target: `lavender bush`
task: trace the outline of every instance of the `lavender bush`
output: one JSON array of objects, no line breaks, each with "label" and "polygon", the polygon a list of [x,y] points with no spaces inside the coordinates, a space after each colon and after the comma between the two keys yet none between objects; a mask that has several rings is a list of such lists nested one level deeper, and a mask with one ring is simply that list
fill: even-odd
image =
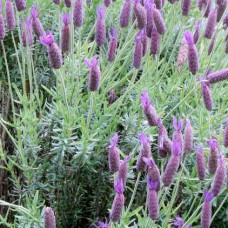
[{"label": "lavender bush", "polygon": [[227,174],[227,145],[228,61],[226,48],[227,44],[227,1],[202,0],[198,1],[122,0],[114,1],[49,0],[45,1],[31,0],[0,0],[0,30],[1,52],[0,100],[1,104],[0,119],[0,227],[101,227],[106,228],[129,227],[228,227],[226,211],[228,205]]}]

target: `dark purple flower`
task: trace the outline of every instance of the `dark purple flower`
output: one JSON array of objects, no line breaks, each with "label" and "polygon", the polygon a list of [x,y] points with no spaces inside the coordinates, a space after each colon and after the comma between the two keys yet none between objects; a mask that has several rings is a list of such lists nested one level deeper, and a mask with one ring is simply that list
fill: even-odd
[{"label": "dark purple flower", "polygon": [[115,90],[113,89],[112,88],[109,92],[109,99],[108,100],[109,104],[111,104],[115,102],[116,100],[115,94]]},{"label": "dark purple flower", "polygon": [[4,18],[2,14],[2,3],[0,0],[0,40],[3,40],[5,36],[5,27]]},{"label": "dark purple flower", "polygon": [[211,11],[212,4],[212,0],[207,0],[205,14],[204,12],[204,17],[208,17]]},{"label": "dark purple flower", "polygon": [[135,5],[134,6],[134,12],[137,19],[137,23],[138,27],[140,30],[144,28],[146,25],[146,13],[145,9],[141,4],[139,0],[134,0]]},{"label": "dark purple flower", "polygon": [[62,18],[63,24],[61,34],[61,48],[63,53],[68,53],[70,50],[70,17],[69,13],[65,13]]},{"label": "dark purple flower", "polygon": [[196,48],[192,33],[190,31],[186,31],[185,34],[185,38],[187,42],[188,46],[188,63],[190,72],[194,75],[195,75],[198,70],[199,66],[199,64],[197,48]]},{"label": "dark purple flower", "polygon": [[157,55],[159,52],[160,46],[160,42],[161,36],[158,32],[156,27],[154,26],[153,25],[151,32],[151,40],[150,53],[154,55]]},{"label": "dark purple flower", "polygon": [[149,92],[145,91],[141,94],[141,102],[143,109],[143,111],[147,119],[149,125],[152,126],[156,126],[158,125],[158,121],[157,123],[159,117],[157,113],[156,112],[156,111],[152,105],[152,101],[149,98],[148,93]]},{"label": "dark purple flower", "polygon": [[210,191],[215,195],[213,196],[217,196],[221,191],[223,187],[225,181],[226,173],[225,160],[223,156],[221,155],[220,155],[218,167],[216,171],[212,185]]},{"label": "dark purple flower", "polygon": [[184,133],[184,152],[186,153],[190,153],[192,151],[193,147],[193,134],[194,136],[193,127],[192,128],[191,123],[189,119],[186,120],[186,125]]},{"label": "dark purple flower", "polygon": [[18,11],[23,11],[26,7],[26,1],[24,0],[15,0],[15,4]]},{"label": "dark purple flower", "polygon": [[128,163],[131,158],[133,154],[129,154],[131,155],[125,157],[125,159],[120,161],[120,166],[118,174],[118,179],[122,179],[124,188],[125,188],[127,179]]},{"label": "dark purple flower", "polygon": [[191,5],[191,0],[182,0],[181,6],[182,10],[182,15],[184,16],[188,16],[190,11]]},{"label": "dark purple flower", "polygon": [[158,219],[159,211],[159,206],[158,197],[156,189],[158,185],[158,182],[154,182],[150,177],[147,182],[148,188],[148,206],[149,216],[152,220],[156,220]]},{"label": "dark purple flower", "polygon": [[213,193],[207,192],[209,191],[204,190],[203,195],[204,193],[204,202],[202,207],[201,216],[201,227],[204,228],[208,228],[210,227],[212,212],[211,203],[210,203],[211,201],[214,197]]},{"label": "dark purple flower", "polygon": [[116,194],[113,202],[110,217],[111,221],[116,222],[120,220],[122,211],[124,206],[124,203],[125,199],[123,193],[124,190],[123,183],[122,179],[119,179],[119,177],[115,185],[115,190]]},{"label": "dark purple flower", "polygon": [[136,166],[137,171],[142,172],[144,172],[146,169],[146,164],[143,159],[143,158],[147,158],[151,157],[150,139],[150,137],[142,133],[140,133],[138,139],[139,137],[140,145],[140,153],[139,153],[137,161]]},{"label": "dark purple flower", "polygon": [[196,44],[200,36],[200,32],[201,22],[197,22],[199,23],[195,23],[195,32],[193,37],[194,41],[195,45]]},{"label": "dark purple flower", "polygon": [[206,27],[204,34],[204,38],[205,37],[209,39],[211,39],[212,36],[214,32],[216,23],[217,14],[217,10],[215,9],[211,11],[209,15]]},{"label": "dark purple flower", "polygon": [[46,207],[44,211],[44,228],[56,228],[56,221],[54,212],[51,207]]},{"label": "dark purple flower", "polygon": [[208,160],[209,166],[209,173],[213,175],[216,171],[218,166],[219,150],[218,141],[215,139],[210,139],[208,142],[208,144],[210,148],[209,161]]},{"label": "dark purple flower", "polygon": [[162,7],[162,0],[154,0],[154,5],[155,3],[156,8],[160,10]]},{"label": "dark purple flower", "polygon": [[86,57],[84,61],[86,65],[90,68],[88,84],[90,91],[95,91],[99,89],[101,77],[101,73],[99,65],[99,59],[98,61],[97,56],[95,56],[89,61]]},{"label": "dark purple flower", "polygon": [[110,143],[108,155],[109,165],[109,170],[114,173],[118,171],[119,171],[120,163],[120,157],[119,150],[116,146],[118,141],[118,135],[116,132],[115,135],[110,139]]},{"label": "dark purple flower", "polygon": [[34,43],[34,39],[32,25],[32,18],[30,18],[27,16],[26,15],[26,19],[23,25],[22,34],[22,42],[24,47],[29,46],[30,46]]},{"label": "dark purple flower", "polygon": [[113,61],[115,57],[117,46],[117,40],[118,30],[117,30],[113,28],[114,29],[110,29],[109,31],[109,35],[110,41],[108,50],[107,57],[108,61]]},{"label": "dark purple flower", "polygon": [[64,0],[64,2],[66,6],[66,7],[70,8],[71,6],[71,0]]},{"label": "dark purple flower", "polygon": [[176,117],[174,117],[173,120],[173,125],[174,129],[172,141],[174,142],[174,141],[178,142],[179,147],[180,145],[181,155],[183,152],[183,145],[184,141],[183,137],[182,130],[184,124],[184,120],[182,119],[181,118],[179,122],[178,122]]},{"label": "dark purple flower", "polygon": [[206,8],[208,0],[198,0],[198,6],[199,10],[204,10]]},{"label": "dark purple flower", "polygon": [[224,4],[226,0],[216,0],[216,4],[219,6]]},{"label": "dark purple flower", "polygon": [[220,5],[218,6],[217,11],[217,22],[219,22],[223,15],[226,9],[227,5],[227,0],[223,0],[225,1]]},{"label": "dark purple flower", "polygon": [[60,0],[53,0],[53,3],[59,5],[60,4]]},{"label": "dark purple flower", "polygon": [[106,31],[104,15],[105,13],[105,8],[103,4],[100,6],[98,6],[97,11],[97,16],[95,32],[95,39],[98,46],[99,46],[103,45],[106,41]]},{"label": "dark purple flower", "polygon": [[162,35],[164,34],[166,30],[166,26],[164,20],[160,11],[154,7],[153,8],[153,17],[154,23],[156,27],[159,34]]},{"label": "dark purple flower", "polygon": [[150,158],[143,157],[143,161],[145,162],[148,167],[147,175],[149,180],[150,178],[153,182],[157,182],[158,183],[156,189],[156,191],[159,191],[161,186],[161,179],[159,170],[157,166],[153,160],[154,159]]},{"label": "dark purple flower", "polygon": [[35,3],[31,8],[30,13],[31,11],[32,20],[32,24],[33,30],[37,37],[39,38],[39,37],[44,35],[45,33],[45,32],[41,23],[38,17],[39,17],[41,11],[37,11]]},{"label": "dark purple flower", "polygon": [[109,228],[109,224],[107,218],[105,218],[105,222],[99,221],[98,221],[97,225],[94,225],[94,228]]},{"label": "dark purple flower", "polygon": [[167,0],[172,4],[173,4],[179,0]]},{"label": "dark purple flower", "polygon": [[146,29],[142,29],[144,30],[141,30],[141,40],[143,49],[142,54],[144,56],[145,56],[147,49],[147,38]]},{"label": "dark purple flower", "polygon": [[176,216],[175,220],[172,220],[171,224],[176,227],[181,228],[183,228],[184,223],[183,219],[179,216]]},{"label": "dark purple flower", "polygon": [[13,5],[11,1],[12,0],[7,0],[5,6],[6,21],[6,25],[7,29],[12,31],[13,30],[14,30],[16,26],[15,17]]},{"label": "dark purple flower", "polygon": [[224,69],[217,71],[208,75],[209,84],[210,82],[211,84],[219,82],[223,80],[227,80],[228,78],[228,68],[224,68]]},{"label": "dark purple flower", "polygon": [[47,31],[45,36],[41,37],[40,38],[40,42],[47,47],[48,55],[51,66],[55,69],[59,69],[62,65],[63,64],[62,55],[60,50],[56,42],[55,41],[53,36],[51,32],[49,31]]},{"label": "dark purple flower", "polygon": [[140,31],[139,33],[136,34],[135,41],[134,55],[133,58],[133,65],[137,70],[140,67],[143,53],[142,35]]},{"label": "dark purple flower", "polygon": [[[227,149],[228,145],[228,120],[227,118],[226,125],[224,130],[223,143],[224,147],[226,147]],[[228,176],[227,177],[228,179]]]},{"label": "dark purple flower", "polygon": [[211,41],[210,45],[208,49],[208,55],[210,55],[214,47],[216,37],[214,36],[212,40]]},{"label": "dark purple flower", "polygon": [[196,168],[199,180],[204,180],[205,178],[206,173],[206,169],[205,158],[203,152],[203,146],[201,143],[199,147],[196,151]]},{"label": "dark purple flower", "polygon": [[153,1],[151,0],[145,0],[146,18],[147,17],[146,31],[148,39],[149,38],[151,38],[151,34],[153,26],[154,26],[153,17]]},{"label": "dark purple flower", "polygon": [[131,6],[131,0],[125,0],[125,1],[122,8],[120,15],[120,27],[122,27],[123,28],[128,26],[130,18]]},{"label": "dark purple flower", "polygon": [[73,22],[74,26],[79,27],[81,27],[83,23],[83,1],[81,0],[76,0],[74,5],[73,16]]},{"label": "dark purple flower", "polygon": [[173,143],[173,148],[171,157],[169,159],[162,177],[162,180],[164,184],[166,187],[170,186],[174,179],[174,178],[179,166],[181,158],[181,148],[179,144],[179,142],[175,141]]},{"label": "dark purple flower", "polygon": [[111,5],[112,0],[104,0],[104,3],[105,7],[109,7],[110,3]]}]

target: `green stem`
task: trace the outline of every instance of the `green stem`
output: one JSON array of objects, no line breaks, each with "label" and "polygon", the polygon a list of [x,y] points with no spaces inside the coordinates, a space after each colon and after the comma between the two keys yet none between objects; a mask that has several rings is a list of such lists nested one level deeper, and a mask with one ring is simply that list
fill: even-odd
[{"label": "green stem", "polygon": [[7,58],[5,49],[4,44],[2,39],[1,42],[1,43],[3,51],[4,59],[6,67],[6,70],[8,82],[9,92],[11,101],[13,116],[14,120],[15,118],[15,109],[13,95],[11,84],[11,82],[9,70]]},{"label": "green stem", "polygon": [[90,103],[89,110],[87,118],[87,129],[89,129],[90,122],[92,118],[94,103],[94,94],[95,96],[94,92],[91,91],[90,96]]}]

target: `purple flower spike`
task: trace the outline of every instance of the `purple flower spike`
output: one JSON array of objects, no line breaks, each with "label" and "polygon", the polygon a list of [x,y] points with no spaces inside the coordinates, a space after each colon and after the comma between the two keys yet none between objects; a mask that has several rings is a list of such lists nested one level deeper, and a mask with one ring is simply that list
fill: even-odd
[{"label": "purple flower spike", "polygon": [[184,123],[184,120],[182,119],[179,120],[181,121],[177,122],[177,118],[175,116],[173,119],[173,126],[176,131],[181,131],[183,127]]},{"label": "purple flower spike", "polygon": [[186,120],[186,125],[184,135],[184,152],[189,153],[192,151],[193,147],[193,126],[192,128],[191,123],[189,119]]},{"label": "purple flower spike", "polygon": [[136,35],[135,42],[135,46],[133,60],[133,65],[137,70],[140,67],[143,53],[142,37],[142,36],[140,32]]},{"label": "purple flower spike", "polygon": [[98,221],[97,225],[94,225],[94,228],[109,228],[109,224],[107,218],[105,218],[105,222],[99,221]]},{"label": "purple flower spike", "polygon": [[195,75],[198,70],[199,66],[199,64],[197,48],[196,48],[192,33],[190,31],[186,31],[184,35],[188,45],[188,63],[190,72],[194,75]]},{"label": "purple flower spike", "polygon": [[70,15],[67,13],[65,13],[62,18],[63,24],[61,34],[61,48],[63,53],[68,53],[70,50]]},{"label": "purple flower spike", "polygon": [[151,106],[152,102],[149,98],[148,93],[149,92],[145,91],[141,94],[141,101],[143,108],[144,113],[147,119],[149,125],[152,126],[157,126],[157,122],[159,117],[154,108],[154,107]]},{"label": "purple flower spike", "polygon": [[71,6],[71,0],[64,0],[64,2],[67,8],[70,8]]},{"label": "purple flower spike", "polygon": [[187,59],[188,51],[188,45],[184,37],[181,42],[181,44],[178,55],[177,59],[177,63],[178,71],[180,72],[181,67],[182,67]]},{"label": "purple flower spike", "polygon": [[170,223],[174,226],[179,227],[177,228],[182,228],[184,224],[184,223],[183,219],[179,216],[176,216],[175,220],[174,220]]},{"label": "purple flower spike", "polygon": [[60,0],[53,0],[53,3],[57,5],[61,4],[60,3]]},{"label": "purple flower spike", "polygon": [[51,32],[49,31],[47,31],[45,36],[41,37],[40,38],[40,42],[47,47],[48,55],[51,66],[55,69],[59,69],[62,66],[63,62],[62,58],[62,54],[58,46],[54,40],[54,38]]},{"label": "purple flower spike", "polygon": [[161,36],[158,32],[156,27],[154,25],[151,31],[151,43],[150,50],[151,54],[155,55],[154,56],[158,54],[159,52],[160,46],[160,42]]},{"label": "purple flower spike", "polygon": [[97,56],[94,56],[90,61],[87,59],[84,60],[85,64],[90,68],[88,84],[88,86],[91,91],[95,91],[99,89],[101,77],[101,73],[99,65],[99,59],[98,61]]},{"label": "purple flower spike", "polygon": [[209,147],[210,145],[209,161],[208,160],[209,166],[209,173],[213,175],[214,175],[217,169],[218,165],[219,152],[219,148],[218,141],[215,139],[210,139],[208,142]]},{"label": "purple flower spike", "polygon": [[124,206],[124,201],[125,201],[123,193],[124,187],[123,189],[123,184],[122,179],[118,179],[116,184],[115,187],[116,194],[113,202],[110,217],[111,221],[116,222],[120,220],[122,211]]},{"label": "purple flower spike", "polygon": [[115,57],[117,46],[117,40],[118,30],[117,30],[113,28],[114,29],[110,29],[109,32],[110,41],[108,50],[107,57],[108,61],[113,61]]},{"label": "purple flower spike", "polygon": [[95,31],[95,40],[97,44],[99,47],[105,43],[106,39],[106,31],[104,15],[105,13],[105,7],[103,4],[100,6],[98,6],[97,11],[97,17]]},{"label": "purple flower spike", "polygon": [[145,56],[147,49],[147,40],[146,29],[142,29],[144,30],[141,30],[141,40],[143,49],[142,54],[142,56]]},{"label": "purple flower spike", "polygon": [[137,19],[138,28],[141,30],[146,26],[146,12],[144,8],[141,4],[139,0],[134,0],[134,12]]},{"label": "purple flower spike", "polygon": [[201,80],[201,85],[202,95],[203,101],[205,106],[208,111],[211,111],[213,107],[213,101],[211,93],[210,84],[209,84],[204,81],[202,80],[204,79],[199,78],[200,82]]},{"label": "purple flower spike", "polygon": [[198,149],[196,149],[196,167],[199,180],[203,180],[205,179],[206,171],[205,159],[203,153],[203,146],[201,143]]},{"label": "purple flower spike", "polygon": [[51,207],[46,207],[44,211],[44,228],[56,228],[56,221],[54,212]]},{"label": "purple flower spike", "polygon": [[205,37],[209,39],[211,39],[215,29],[217,14],[217,10],[215,9],[211,11],[209,15],[206,27],[204,34],[204,38]]},{"label": "purple flower spike", "polygon": [[214,36],[212,40],[208,49],[208,55],[210,55],[214,47],[216,37]]},{"label": "purple flower spike", "polygon": [[104,0],[104,3],[105,7],[109,7],[110,3],[111,5],[112,0]]},{"label": "purple flower spike", "polygon": [[224,69],[217,71],[208,75],[208,77],[209,83],[213,84],[221,81],[226,80],[228,79],[228,68],[224,68]]},{"label": "purple flower spike", "polygon": [[74,5],[73,16],[73,22],[74,26],[79,27],[81,27],[83,24],[83,1],[81,0],[76,0]]},{"label": "purple flower spike", "polygon": [[198,0],[198,6],[199,10],[202,10],[206,8],[207,4],[207,0]]},{"label": "purple flower spike", "polygon": [[204,18],[205,16],[207,18],[209,15],[211,11],[212,4],[212,0],[207,0],[206,5],[206,9],[204,14]]},{"label": "purple flower spike", "polygon": [[29,18],[27,15],[26,18],[25,22],[23,26],[22,35],[22,42],[24,47],[29,46],[30,46],[34,43],[34,39],[32,25],[32,18]]},{"label": "purple flower spike", "polygon": [[227,149],[228,145],[228,120],[227,118],[226,125],[224,130],[223,143],[224,147],[226,147]]},{"label": "purple flower spike", "polygon": [[201,227],[204,228],[208,228],[210,227],[212,212],[211,203],[210,203],[214,196],[213,193],[207,192],[209,191],[204,190],[203,192],[204,196],[204,202],[202,207],[201,218]]},{"label": "purple flower spike", "polygon": [[154,5],[153,10],[153,15],[154,23],[159,34],[162,35],[164,34],[166,30],[166,26],[163,18],[161,12],[157,9],[156,9]]},{"label": "purple flower spike", "polygon": [[220,4],[217,9],[217,21],[218,23],[221,19],[226,9],[227,5],[227,0],[224,0],[223,3]]},{"label": "purple flower spike", "polygon": [[116,101],[115,90],[113,89],[109,91],[109,99],[108,100],[109,104],[111,104],[115,102]]},{"label": "purple flower spike", "polygon": [[202,23],[200,22],[196,23],[195,24],[195,32],[193,37],[194,41],[195,45],[196,44],[200,36],[200,28]]},{"label": "purple flower spike", "polygon": [[183,17],[184,16],[188,16],[190,11],[191,5],[191,0],[182,0],[182,6],[181,4],[182,12]]},{"label": "purple flower spike", "polygon": [[173,144],[173,148],[172,153],[174,156],[178,156],[181,155],[182,151],[181,153],[181,146],[179,142],[178,141],[174,141]]},{"label": "purple flower spike", "polygon": [[16,26],[15,17],[13,5],[11,1],[12,0],[7,0],[5,6],[6,22],[7,29],[12,31],[13,30],[14,30]]},{"label": "purple flower spike", "polygon": [[152,27],[153,28],[155,26],[153,20],[153,4],[152,0],[145,0],[144,3],[146,11],[146,15],[147,19],[146,29],[147,37],[150,38],[151,38]]},{"label": "purple flower spike", "polygon": [[123,28],[128,26],[130,18],[131,6],[131,0],[125,0],[125,1],[122,8],[120,16],[120,27],[122,27]]},{"label": "purple flower spike", "polygon": [[219,160],[218,168],[217,168],[212,185],[210,190],[214,195],[215,196],[219,195],[219,194],[221,191],[223,187],[225,181],[226,173],[225,160],[223,156],[224,155],[220,155]]},{"label": "purple flower spike", "polygon": [[2,14],[2,1],[0,0],[0,40],[3,40],[5,36],[5,27],[4,18]]},{"label": "purple flower spike", "polygon": [[158,185],[158,182],[154,182],[150,177],[147,182],[149,192],[148,193],[148,205],[149,217],[153,220],[157,220],[158,218],[159,211],[158,207],[159,209],[158,202],[158,197],[156,189]]},{"label": "purple flower spike", "polygon": [[32,24],[33,30],[37,37],[39,38],[39,37],[44,35],[45,33],[45,32],[41,23],[38,17],[39,17],[41,11],[37,11],[35,3],[31,8],[30,13],[31,11],[32,20]]},{"label": "purple flower spike", "polygon": [[109,152],[108,156],[109,164],[109,170],[114,173],[118,171],[119,171],[120,163],[120,156],[119,151],[116,145],[117,145],[118,139],[118,135],[116,132],[115,134],[110,140]]},{"label": "purple flower spike", "polygon": [[24,0],[15,0],[15,4],[18,11],[23,11],[26,7],[26,1]]}]

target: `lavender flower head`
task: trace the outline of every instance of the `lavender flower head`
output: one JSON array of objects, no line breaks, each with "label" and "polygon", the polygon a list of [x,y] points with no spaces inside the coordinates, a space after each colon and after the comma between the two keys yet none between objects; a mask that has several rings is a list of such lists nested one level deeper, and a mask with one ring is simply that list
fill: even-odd
[{"label": "lavender flower head", "polygon": [[212,0],[207,0],[206,3],[206,7],[205,11],[204,16],[205,17],[207,18],[209,15],[211,11],[212,5]]},{"label": "lavender flower head", "polygon": [[192,128],[191,123],[189,119],[186,120],[186,125],[184,135],[184,152],[189,153],[192,151],[193,147],[193,126]]},{"label": "lavender flower head", "polygon": [[88,84],[90,91],[95,91],[99,89],[101,77],[101,73],[99,65],[99,59],[98,61],[97,56],[95,56],[90,60],[87,59],[87,57],[84,61],[86,65],[90,68]]},{"label": "lavender flower head", "polygon": [[140,153],[137,160],[136,167],[137,171],[141,172],[145,171],[146,167],[146,163],[144,162],[143,158],[149,158],[151,156],[150,141],[150,137],[142,133],[140,133],[138,138],[139,138],[140,143],[141,147],[140,149]]},{"label": "lavender flower head", "polygon": [[211,11],[208,18],[207,24],[205,29],[204,36],[205,37],[209,39],[211,39],[215,29],[216,23],[217,13],[217,9],[215,9]]},{"label": "lavender flower head", "polygon": [[200,36],[200,28],[202,23],[200,22],[196,23],[195,24],[195,32],[193,37],[194,41],[195,45],[196,44]]},{"label": "lavender flower head", "polygon": [[18,11],[23,11],[26,7],[26,1],[24,0],[15,0],[16,7]]},{"label": "lavender flower head", "polygon": [[109,92],[109,99],[108,100],[109,104],[111,104],[115,102],[116,101],[115,90],[113,89],[112,88]]},{"label": "lavender flower head", "polygon": [[5,27],[4,18],[2,14],[2,0],[0,0],[0,40],[3,40],[5,36]]},{"label": "lavender flower head", "polygon": [[210,73],[207,78],[208,79],[210,84],[213,84],[221,81],[226,80],[228,79],[228,68],[224,68],[224,69],[217,71],[213,73]]},{"label": "lavender flower head", "polygon": [[181,9],[182,7],[182,15],[184,16],[188,16],[190,11],[191,5],[191,0],[182,0]]},{"label": "lavender flower head", "polygon": [[172,220],[171,224],[174,226],[179,227],[177,228],[182,228],[184,224],[184,222],[183,220],[180,216],[176,216],[175,220]]},{"label": "lavender flower head", "polygon": [[45,36],[40,37],[40,42],[47,47],[48,55],[51,66],[55,69],[59,69],[62,65],[63,64],[62,55],[60,50],[56,42],[55,41],[53,36],[51,32],[49,31],[47,31]]},{"label": "lavender flower head", "polygon": [[203,80],[203,78],[199,78],[199,79],[201,82],[201,88],[203,101],[205,106],[208,111],[211,111],[213,107],[213,101],[211,92],[210,85]]},{"label": "lavender flower head", "polygon": [[144,3],[146,11],[146,15],[147,19],[146,29],[147,37],[150,38],[151,38],[152,27],[153,28],[155,26],[153,20],[153,0],[145,0]]},{"label": "lavender flower head", "polygon": [[60,3],[60,0],[53,0],[53,3],[57,5],[61,4]]},{"label": "lavender flower head", "polygon": [[221,19],[227,7],[227,3],[228,1],[226,0],[225,0],[218,6],[217,11],[217,17],[216,21],[219,22]]},{"label": "lavender flower head", "polygon": [[29,46],[30,46],[34,43],[34,39],[32,25],[32,18],[30,18],[27,16],[26,15],[26,19],[23,25],[22,36],[22,42],[24,47]]},{"label": "lavender flower head", "polygon": [[97,225],[94,225],[94,228],[109,228],[109,224],[107,218],[105,218],[105,222],[99,221],[98,221]]},{"label": "lavender flower head", "polygon": [[70,17],[69,13],[65,13],[62,18],[63,24],[61,34],[61,48],[63,53],[68,53],[70,50]]},{"label": "lavender flower head", "polygon": [[177,66],[179,73],[181,68],[182,67],[187,59],[188,51],[188,45],[185,39],[186,38],[182,38],[181,44],[178,55],[177,60]]},{"label": "lavender flower head", "polygon": [[141,30],[146,26],[146,12],[143,6],[141,5],[140,0],[134,0],[134,12],[137,19],[138,28]]},{"label": "lavender flower head", "polygon": [[205,179],[206,171],[205,159],[203,153],[203,146],[201,143],[198,149],[196,149],[196,167],[199,180],[203,180]]},{"label": "lavender flower head", "polygon": [[142,52],[142,56],[145,56],[146,55],[147,47],[147,38],[146,31],[145,27],[142,31],[141,29],[141,40],[143,49]]},{"label": "lavender flower head", "polygon": [[153,26],[151,32],[151,40],[150,53],[154,55],[154,56],[158,54],[159,52],[160,46],[160,42],[161,36],[158,32],[156,26]]},{"label": "lavender flower head", "polygon": [[118,135],[116,132],[115,134],[110,140],[109,152],[108,156],[109,164],[109,170],[114,173],[118,171],[119,171],[120,163],[120,156],[118,148],[116,147],[118,140]]},{"label": "lavender flower head", "polygon": [[135,41],[134,55],[133,58],[133,65],[137,70],[140,67],[143,54],[143,47],[142,40],[142,36],[141,32],[140,32],[136,34]]},{"label": "lavender flower head", "polygon": [[181,118],[179,122],[178,122],[176,117],[173,117],[173,125],[174,129],[173,138],[173,142],[176,141],[180,147],[181,153],[182,155],[183,149],[183,145],[184,141],[183,141],[184,139],[183,138],[182,129],[184,124],[184,120],[182,119]]},{"label": "lavender flower head", "polygon": [[159,182],[154,182],[150,177],[147,181],[148,189],[149,189],[148,196],[148,205],[149,217],[153,220],[157,220],[158,218],[159,212],[158,197],[156,189],[157,189],[158,183]]},{"label": "lavender flower head", "polygon": [[223,143],[224,147],[226,147],[227,149],[228,145],[228,120],[227,118],[226,125],[224,130]]},{"label": "lavender flower head", "polygon": [[104,44],[106,40],[106,31],[104,15],[105,15],[105,7],[103,4],[100,6],[98,6],[97,11],[97,17],[95,31],[95,40],[98,46],[100,46]]},{"label": "lavender flower head", "polygon": [[6,20],[6,25],[7,29],[12,31],[13,30],[14,30],[16,26],[15,17],[13,5],[11,1],[12,0],[7,0],[5,4],[5,8]]},{"label": "lavender flower head", "polygon": [[104,0],[104,3],[105,7],[109,7],[110,3],[111,5],[112,0]]},{"label": "lavender flower head", "polygon": [[130,18],[131,6],[131,0],[125,0],[125,1],[122,8],[120,15],[120,27],[122,27],[123,28],[128,26]]},{"label": "lavender flower head", "polygon": [[32,24],[33,30],[37,37],[39,38],[39,37],[44,35],[45,33],[45,32],[41,23],[38,17],[39,17],[41,11],[37,11],[35,3],[31,8],[30,13],[31,11],[32,20]]},{"label": "lavender flower head", "polygon": [[199,68],[199,64],[197,48],[196,48],[192,33],[190,31],[186,31],[184,35],[188,45],[188,63],[190,72],[194,75],[195,75]]},{"label": "lavender flower head", "polygon": [[219,148],[218,141],[215,139],[210,139],[208,142],[209,147],[210,147],[209,159],[208,163],[209,161],[209,173],[213,175],[216,171],[218,166],[219,150]]},{"label": "lavender flower head", "polygon": [[116,194],[113,202],[110,217],[111,221],[116,222],[119,220],[120,220],[122,211],[124,206],[124,201],[125,201],[123,193],[124,190],[123,183],[122,179],[117,179],[117,180],[115,184],[115,190]]},{"label": "lavender flower head", "polygon": [[70,8],[71,6],[71,0],[64,0],[66,7]]},{"label": "lavender flower head", "polygon": [[110,40],[108,51],[107,56],[108,61],[113,61],[115,57],[117,46],[117,40],[118,30],[117,30],[113,28],[109,30],[109,34]]},{"label": "lavender flower head", "polygon": [[73,16],[73,22],[74,26],[79,27],[81,27],[83,23],[83,1],[81,0],[76,0],[74,5]]},{"label": "lavender flower head", "polygon": [[159,34],[162,35],[164,34],[166,30],[166,26],[164,20],[160,11],[154,6],[153,9],[153,15],[154,23],[156,27]]},{"label": "lavender flower head", "polygon": [[44,228],[56,228],[56,221],[55,217],[54,212],[51,207],[46,207],[44,211]]},{"label": "lavender flower head", "polygon": [[205,189],[203,193],[204,195],[204,201],[201,214],[201,227],[204,228],[208,228],[210,227],[211,219],[212,212],[211,203],[210,203],[214,196],[213,193],[211,193],[206,190]]},{"label": "lavender flower head", "polygon": [[152,126],[157,126],[158,124],[157,122],[159,117],[154,108],[152,105],[152,101],[149,98],[148,92],[146,91],[144,91],[141,95],[141,102],[143,109],[143,111],[147,119],[149,125]]}]

